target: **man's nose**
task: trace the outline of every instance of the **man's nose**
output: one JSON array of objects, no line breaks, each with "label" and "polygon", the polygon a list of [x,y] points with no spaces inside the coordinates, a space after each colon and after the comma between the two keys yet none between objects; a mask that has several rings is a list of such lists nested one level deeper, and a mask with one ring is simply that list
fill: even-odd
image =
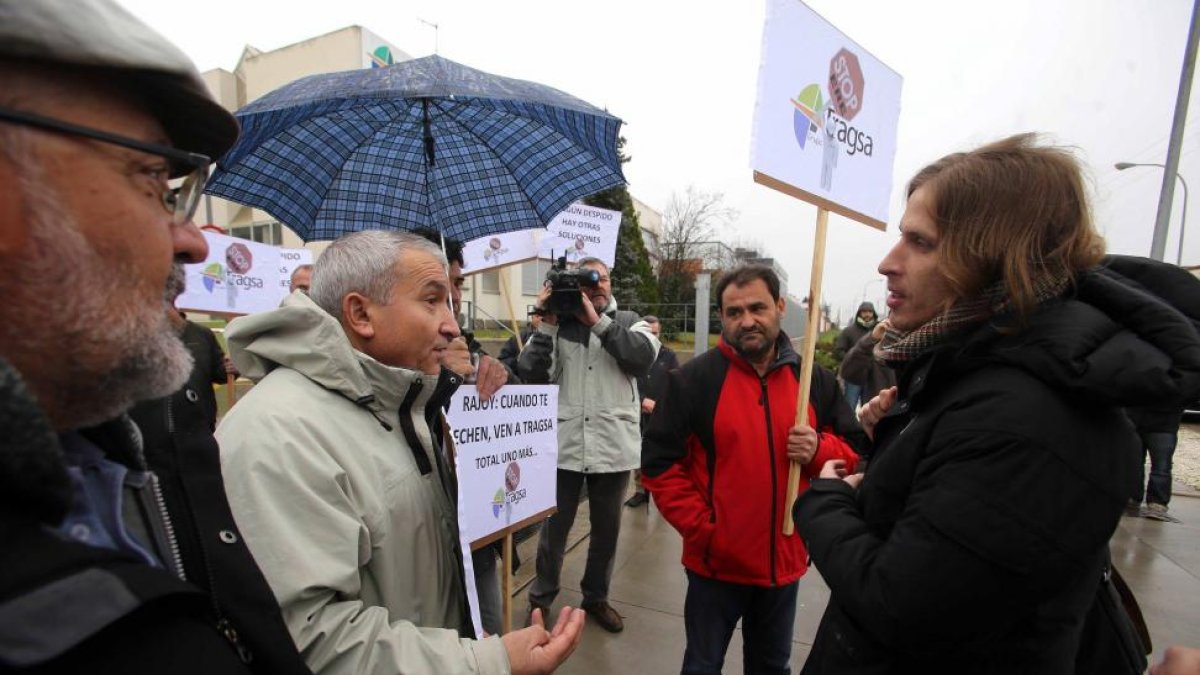
[{"label": "man's nose", "polygon": [[448,307],[443,306],[442,311],[442,320],[439,328],[439,332],[448,339],[453,339],[461,335],[461,331],[453,315]]},{"label": "man's nose", "polygon": [[171,226],[175,259],[185,263],[201,263],[208,257],[208,244],[200,230],[190,218],[186,223]]},{"label": "man's nose", "polygon": [[900,244],[899,242],[893,246],[880,262],[877,268],[878,273],[885,276],[890,276],[897,273],[898,263],[898,251]]}]

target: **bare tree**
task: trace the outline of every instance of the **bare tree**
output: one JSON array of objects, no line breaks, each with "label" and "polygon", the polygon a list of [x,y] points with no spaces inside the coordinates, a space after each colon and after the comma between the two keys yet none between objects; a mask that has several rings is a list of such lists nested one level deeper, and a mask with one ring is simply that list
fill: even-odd
[{"label": "bare tree", "polygon": [[679,269],[684,261],[703,261],[712,256],[706,249],[715,248],[711,245],[718,240],[717,233],[736,219],[739,212],[725,204],[723,192],[704,190],[690,184],[682,196],[677,193],[672,195],[663,214],[662,234],[659,242],[660,275],[664,264],[671,270]]},{"label": "bare tree", "polygon": [[693,301],[696,274],[703,270],[715,271],[728,268],[733,258],[732,249],[719,240],[719,236],[738,217],[738,212],[725,204],[723,193],[704,190],[690,184],[682,195],[673,194],[663,212],[662,235],[659,241],[658,264],[659,298],[663,305],[662,313],[672,318],[675,313],[684,314],[684,307]]}]

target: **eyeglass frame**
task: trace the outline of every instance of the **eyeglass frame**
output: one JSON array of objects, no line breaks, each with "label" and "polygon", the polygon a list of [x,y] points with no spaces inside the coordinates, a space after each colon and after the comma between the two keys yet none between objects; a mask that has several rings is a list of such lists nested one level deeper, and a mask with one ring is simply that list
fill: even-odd
[{"label": "eyeglass frame", "polygon": [[0,106],[0,120],[29,126],[58,133],[79,136],[162,157],[175,165],[192,166],[193,170],[184,178],[181,187],[163,192],[163,207],[172,213],[173,224],[181,225],[191,220],[199,204],[202,188],[208,177],[208,166],[213,162],[208,156],[171,147],[130,138],[101,130],[74,124],[36,114]]}]

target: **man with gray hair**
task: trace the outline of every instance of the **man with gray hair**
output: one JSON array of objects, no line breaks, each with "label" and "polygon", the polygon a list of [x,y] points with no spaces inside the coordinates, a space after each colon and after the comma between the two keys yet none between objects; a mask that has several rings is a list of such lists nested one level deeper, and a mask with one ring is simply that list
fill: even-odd
[{"label": "man with gray hair", "polygon": [[[554,289],[548,283],[539,294],[537,312],[543,315],[542,323],[518,359],[519,376],[527,383],[558,383],[559,448],[556,497],[557,511],[542,527],[536,560],[537,576],[529,592],[529,617],[548,611],[559,591],[566,542],[586,483],[591,530],[586,568],[581,584],[582,608],[604,629],[613,633],[623,631],[623,619],[607,600],[621,520],[621,507],[631,471],[640,464],[639,404],[636,378],[646,373],[655,359],[660,345],[648,324],[632,311],[618,311],[612,292],[608,266],[597,258],[584,258],[578,268],[594,272],[595,284],[576,289]],[[578,308],[573,315],[556,315],[548,310],[552,293],[582,293],[574,298]]]},{"label": "man with gray hair", "polygon": [[311,285],[311,281],[313,270],[313,264],[303,264],[296,267],[290,275],[289,289],[289,293],[299,290],[305,293],[309,292]]},{"label": "man with gray hair", "polygon": [[167,313],[184,286],[183,264],[204,261],[208,247],[192,219],[210,162],[233,144],[237,122],[214,100],[188,57],[111,0],[0,0],[0,298],[0,529],[0,672],[213,673],[306,673],[264,580],[234,524],[221,485],[217,448],[210,433],[197,434],[165,455],[143,447],[142,436],[125,413],[135,402],[165,396],[185,385],[193,361]]},{"label": "man with gray hair", "polygon": [[448,306],[450,289],[445,258],[433,244],[419,237],[400,232],[367,231],[347,235],[330,245],[316,263],[310,295],[292,293],[278,309],[234,320],[225,332],[238,370],[258,383],[219,426],[223,470],[235,515],[276,596],[298,648],[315,673],[548,673],[569,656],[581,636],[583,614],[565,608],[552,635],[538,618],[531,628],[480,640],[466,639],[469,625],[451,471],[441,447],[441,404],[462,378],[441,366],[442,355],[460,331]]}]

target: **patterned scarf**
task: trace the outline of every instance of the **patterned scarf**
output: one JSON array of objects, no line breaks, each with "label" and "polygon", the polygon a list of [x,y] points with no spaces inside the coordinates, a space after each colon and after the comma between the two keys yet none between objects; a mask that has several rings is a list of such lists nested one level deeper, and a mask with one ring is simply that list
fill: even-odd
[{"label": "patterned scarf", "polygon": [[[973,298],[960,301],[938,316],[908,333],[891,330],[887,330],[882,340],[876,344],[874,351],[875,358],[884,362],[899,364],[907,362],[923,352],[942,343],[946,337],[962,329],[981,323],[990,317],[1003,313],[1011,308],[1013,303],[1005,290],[1003,283],[998,281]],[[1035,301],[1039,304],[1062,295],[1071,279],[1066,275],[1047,275],[1038,279],[1034,284]]]}]

